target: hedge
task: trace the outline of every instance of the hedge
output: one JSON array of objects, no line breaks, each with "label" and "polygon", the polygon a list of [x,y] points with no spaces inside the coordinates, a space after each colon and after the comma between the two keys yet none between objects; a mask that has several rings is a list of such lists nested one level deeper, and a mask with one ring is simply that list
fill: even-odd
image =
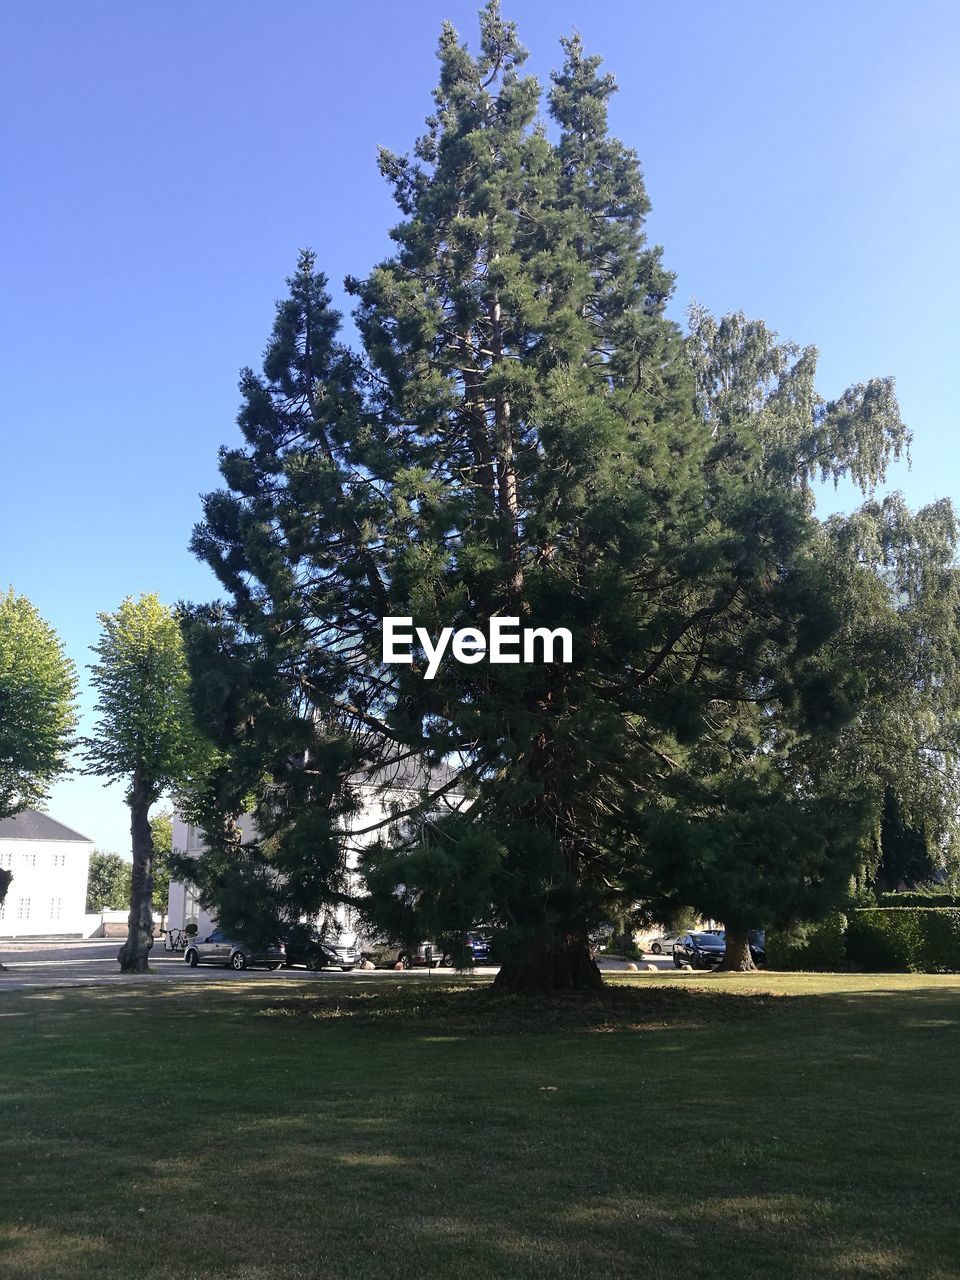
[{"label": "hedge", "polygon": [[960,895],[935,889],[925,890],[893,891],[879,894],[877,899],[879,907],[928,908],[960,908]]},{"label": "hedge", "polygon": [[960,909],[948,907],[882,907],[855,910],[850,913],[846,936],[846,952],[849,963],[858,969],[875,972],[918,972],[939,973],[960,971]]},{"label": "hedge", "polygon": [[766,965],[772,969],[802,971],[832,972],[846,968],[845,936],[847,921],[843,913],[834,913],[821,923],[796,925],[790,930],[768,933]]}]

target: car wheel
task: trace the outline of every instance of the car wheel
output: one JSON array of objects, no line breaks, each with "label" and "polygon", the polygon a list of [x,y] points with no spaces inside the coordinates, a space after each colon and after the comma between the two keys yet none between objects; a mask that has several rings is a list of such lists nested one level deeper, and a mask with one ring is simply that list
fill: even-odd
[{"label": "car wheel", "polygon": [[657,943],[653,943],[651,947],[651,951],[653,955],[658,955],[658,956],[662,954],[662,949],[661,944]]},{"label": "car wheel", "polygon": [[313,972],[319,972],[323,967],[323,961],[318,955],[309,955],[306,960],[306,968]]},{"label": "car wheel", "polygon": [[188,950],[184,958],[186,964],[191,967],[196,967],[198,963],[198,956],[196,951]]},{"label": "car wheel", "polygon": [[398,958],[398,963],[403,970],[410,970],[412,967],[412,960],[410,956],[402,953]]},{"label": "car wheel", "polygon": [[682,968],[682,962],[674,955],[673,961],[675,968],[680,969]]},{"label": "car wheel", "polygon": [[442,958],[441,963],[443,967],[452,968],[454,963],[453,956],[449,954],[445,954]]},{"label": "car wheel", "polygon": [[231,956],[230,963],[231,967],[236,971],[241,971],[247,969],[247,959],[243,952],[237,951]]},{"label": "car wheel", "polygon": [[356,967],[353,965],[341,965],[340,967],[342,972],[349,972],[351,971]]}]

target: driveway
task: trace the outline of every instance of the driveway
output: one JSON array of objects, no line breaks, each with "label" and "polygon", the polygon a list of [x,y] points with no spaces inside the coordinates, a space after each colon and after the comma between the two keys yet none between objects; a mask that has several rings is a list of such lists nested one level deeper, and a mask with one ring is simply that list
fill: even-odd
[{"label": "driveway", "polygon": [[[120,974],[116,960],[121,940],[95,940],[48,943],[0,940],[0,992],[57,986],[113,985],[130,982],[131,978]],[[242,981],[264,976],[266,969],[254,969],[239,973],[221,967],[203,966],[191,969],[184,964],[182,954],[165,952],[158,939],[150,953],[151,981],[202,982],[214,978],[222,980],[226,974],[233,980]],[[423,968],[400,972],[377,970],[378,976],[387,976],[402,981],[427,973]],[[627,961],[600,958],[599,967],[606,972],[622,972],[628,968]],[[639,968],[654,963],[658,970],[673,970],[672,959],[647,955]],[[331,976],[343,979],[358,979],[370,976],[370,972],[358,969],[351,973],[331,972]],[[472,971],[481,976],[493,976],[498,970],[493,966],[482,966]],[[454,977],[454,971],[442,969],[431,971],[438,977]],[[283,971],[301,977],[308,976],[306,970]]]}]

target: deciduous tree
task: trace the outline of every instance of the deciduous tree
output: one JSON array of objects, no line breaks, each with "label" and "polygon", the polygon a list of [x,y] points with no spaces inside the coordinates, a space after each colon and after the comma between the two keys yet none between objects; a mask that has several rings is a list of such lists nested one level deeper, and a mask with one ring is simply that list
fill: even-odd
[{"label": "deciduous tree", "polygon": [[129,909],[131,898],[131,865],[118,854],[94,849],[89,860],[86,905],[87,912],[97,912],[105,909],[112,910]]},{"label": "deciduous tree", "polygon": [[98,697],[95,735],[84,742],[85,771],[127,785],[126,799],[130,809],[133,862],[128,937],[117,957],[123,972],[146,972],[153,939],[153,883],[154,845],[149,816],[150,807],[197,766],[200,750],[189,705],[189,678],[180,627],[174,614],[153,594],[143,594],[138,599],[126,598],[115,613],[100,613],[101,637],[94,649],[98,659],[90,668]]},{"label": "deciduous tree", "polygon": [[65,655],[61,641],[26,597],[15,595],[12,589],[0,597],[0,817],[10,816],[28,807],[42,806],[55,779],[66,770],[75,724],[75,666]]}]

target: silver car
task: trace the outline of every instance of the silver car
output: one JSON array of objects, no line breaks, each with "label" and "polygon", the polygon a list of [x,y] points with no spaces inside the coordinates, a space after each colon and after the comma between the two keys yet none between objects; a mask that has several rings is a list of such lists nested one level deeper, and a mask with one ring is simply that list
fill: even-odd
[{"label": "silver car", "polygon": [[265,946],[256,946],[230,936],[222,930],[216,930],[205,938],[190,940],[185,951],[184,960],[188,966],[195,967],[199,964],[220,965],[241,971],[255,965],[263,965],[272,970],[280,968],[284,963],[286,954],[284,943],[272,943]]},{"label": "silver car", "polygon": [[670,932],[658,936],[651,939],[649,943],[649,950],[655,955],[672,955],[674,944],[678,941],[682,934],[678,932]]}]

